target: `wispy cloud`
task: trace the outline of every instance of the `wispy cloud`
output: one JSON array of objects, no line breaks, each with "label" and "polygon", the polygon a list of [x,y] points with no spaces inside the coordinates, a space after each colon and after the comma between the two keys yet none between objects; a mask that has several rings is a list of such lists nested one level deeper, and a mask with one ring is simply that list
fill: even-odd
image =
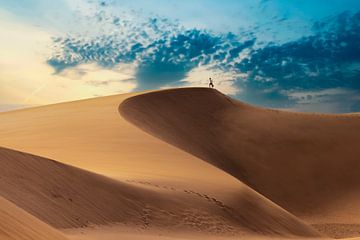
[{"label": "wispy cloud", "polygon": [[[340,9],[360,9],[360,2],[353,0],[320,0],[316,6],[309,0],[302,1],[301,6],[292,1],[265,0],[229,0],[225,5],[215,0],[184,1],[166,0],[136,0],[132,1],[118,0],[57,0],[54,8],[48,1],[21,0],[17,2],[0,3],[4,10],[15,13],[9,19],[16,18],[19,22],[24,21],[31,26],[32,32],[45,32],[46,37],[53,36],[49,49],[48,39],[29,43],[30,35],[21,30],[17,31],[16,41],[3,39],[2,62],[6,63],[3,56],[24,56],[22,49],[31,52],[31,56],[20,62],[25,66],[34,59],[39,70],[27,70],[32,73],[20,77],[12,72],[23,57],[17,57],[0,70],[3,76],[15,76],[16,84],[9,84],[8,88],[16,89],[20,86],[28,100],[40,102],[47,98],[55,98],[50,92],[58,91],[63,84],[67,90],[60,95],[62,100],[118,92],[178,86],[205,85],[209,76],[213,76],[217,88],[240,99],[263,106],[287,108],[308,109],[310,105],[321,105],[323,109],[339,112],[357,110],[360,104],[356,96],[360,89],[360,12],[344,12],[339,14]],[[340,93],[340,88],[347,93]],[[41,52],[38,45],[41,41]],[[48,60],[44,57],[48,53]],[[10,51],[8,46],[13,46]]]},{"label": "wispy cloud", "polygon": [[[322,90],[332,88],[345,88],[360,91],[360,72],[358,67],[360,62],[360,13],[352,14],[349,12],[345,12],[323,22],[317,22],[313,25],[315,30],[314,35],[284,44],[280,45],[269,45],[263,48],[253,50],[246,59],[237,64],[237,68],[241,71],[248,73],[246,88],[249,89],[247,95],[252,101],[261,100],[257,103],[270,106],[282,106],[278,101],[288,104],[296,99],[287,98],[289,97],[284,93],[290,90]],[[358,104],[355,98],[353,102],[347,100],[347,104]],[[250,91],[255,91],[260,94],[251,94]],[[251,98],[256,95],[258,98]],[[269,100],[264,102],[264,98]]]},{"label": "wispy cloud", "polygon": [[[134,64],[137,89],[150,89],[182,84],[194,70],[202,66],[207,66],[215,71],[232,72],[232,85],[243,91],[235,96],[251,102],[272,107],[287,107],[296,105],[300,100],[286,94],[290,91],[320,90],[332,88],[345,88],[355,90],[360,90],[360,72],[358,67],[360,63],[360,13],[353,14],[349,12],[345,12],[329,19],[314,23],[313,27],[314,31],[312,35],[282,44],[258,44],[252,34],[215,33],[206,30],[192,29],[186,29],[168,19],[158,18],[151,18],[135,24],[123,19],[116,20],[113,24],[121,26],[121,31],[116,33],[100,35],[89,39],[78,38],[74,36],[54,39],[54,45],[56,50],[48,62],[57,72],[81,64],[94,62],[106,68],[111,68],[120,63],[129,63]],[[357,99],[352,102],[347,100],[347,104],[357,104]]]},{"label": "wispy cloud", "polygon": [[135,76],[138,85],[137,90],[153,88],[158,88],[162,86],[178,82],[185,78],[190,71],[198,66],[212,64],[216,61],[215,67],[220,68],[227,68],[227,65],[236,63],[237,59],[241,58],[241,53],[254,46],[256,39],[245,37],[240,37],[231,33],[223,34],[215,34],[206,30],[190,29],[185,29],[177,24],[172,22],[168,19],[156,18],[151,18],[143,22],[139,25],[127,24],[127,20],[122,20],[116,21],[116,25],[122,26],[121,31],[119,32],[98,36],[88,39],[74,36],[54,39],[54,52],[52,57],[48,60],[48,64],[52,66],[58,74],[67,68],[75,67],[80,64],[95,63],[106,68],[111,68],[120,63],[133,63],[136,69]]}]

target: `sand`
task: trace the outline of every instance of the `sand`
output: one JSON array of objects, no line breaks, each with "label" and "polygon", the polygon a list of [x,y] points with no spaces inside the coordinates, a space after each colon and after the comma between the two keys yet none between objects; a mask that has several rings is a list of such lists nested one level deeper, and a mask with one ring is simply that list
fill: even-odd
[{"label": "sand", "polygon": [[186,189],[172,188],[165,185],[153,185],[148,182],[125,183],[44,158],[8,149],[0,148],[0,170],[1,174],[0,189],[0,195],[14,203],[46,223],[58,229],[73,228],[80,228],[117,223],[136,229],[161,229],[170,232],[191,232],[209,234],[229,235],[260,234],[283,235],[316,236],[316,232],[290,214],[278,207],[249,188],[243,188],[243,197],[237,206],[229,206],[210,195],[194,191],[190,187]]},{"label": "sand", "polygon": [[34,217],[10,202],[1,197],[0,198],[0,240],[5,240],[64,240],[68,239],[58,230],[52,228]]},{"label": "sand", "polygon": [[[50,158],[65,163],[122,180],[136,178],[156,180],[171,180],[178,183],[191,181],[202,182],[212,187],[218,185],[220,189],[233,186],[236,180],[208,164],[200,161],[195,157],[147,134],[120,116],[118,109],[119,104],[124,100],[136,94],[124,94],[65,103],[9,112],[0,113],[0,146]],[[207,176],[211,176],[220,180],[212,180]],[[198,168],[203,172],[200,176]]]},{"label": "sand", "polygon": [[296,215],[313,224],[320,230],[327,231],[329,224],[340,229],[352,228],[360,231],[360,205],[358,201],[360,194],[360,160],[360,114],[333,115],[296,113],[264,109],[248,105],[227,97],[216,90],[193,88],[194,89],[161,91],[141,95],[127,99],[120,107],[121,114],[142,129],[220,168],[237,178],[268,198]]},{"label": "sand", "polygon": [[333,237],[347,237],[358,236],[360,206],[357,202],[359,191],[358,163],[355,159],[359,152],[359,115],[325,115],[292,113],[258,108],[233,100],[212,89],[198,88],[187,88],[144,93],[125,94],[0,113],[0,147],[0,177],[0,196],[4,197],[50,226],[61,230],[71,239],[173,239],[234,238],[273,238],[295,236],[315,237],[320,236],[312,226],[324,234]]}]

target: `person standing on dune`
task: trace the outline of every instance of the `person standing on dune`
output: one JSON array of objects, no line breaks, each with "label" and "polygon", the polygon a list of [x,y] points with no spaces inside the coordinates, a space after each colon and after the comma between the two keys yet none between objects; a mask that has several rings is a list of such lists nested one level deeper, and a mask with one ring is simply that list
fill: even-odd
[{"label": "person standing on dune", "polygon": [[214,88],[214,86],[212,78],[209,78],[209,88]]}]

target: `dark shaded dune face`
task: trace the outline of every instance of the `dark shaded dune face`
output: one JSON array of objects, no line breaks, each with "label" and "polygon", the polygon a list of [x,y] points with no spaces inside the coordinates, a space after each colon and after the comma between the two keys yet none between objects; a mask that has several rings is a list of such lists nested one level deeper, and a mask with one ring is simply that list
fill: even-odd
[{"label": "dark shaded dune face", "polygon": [[159,228],[168,231],[196,232],[209,234],[236,235],[247,233],[278,235],[317,236],[317,232],[290,214],[245,186],[242,200],[232,205],[200,192],[196,192],[190,189],[180,189],[157,185],[146,182],[139,182],[123,183],[48,159],[0,147],[0,195],[44,222],[58,228],[71,228],[84,227],[94,224],[103,224],[118,223],[138,229]]},{"label": "dark shaded dune face", "polygon": [[120,105],[119,110],[123,117],[144,130],[201,158],[217,166],[230,172],[234,170],[239,175],[245,175],[242,168],[237,166],[240,164],[226,158],[226,152],[222,149],[224,144],[220,144],[218,133],[222,131],[223,123],[222,115],[227,109],[235,107],[232,100],[216,91],[199,88],[168,90],[139,95],[126,100]]},{"label": "dark shaded dune face", "polygon": [[241,103],[226,96],[215,90],[202,88],[188,88],[160,91],[139,95],[128,99],[121,104],[119,108],[120,113],[128,120],[147,132],[164,140],[220,168],[234,176],[268,198],[291,212],[301,216],[307,217],[315,222],[324,220],[338,222],[348,221],[360,223],[360,205],[357,200],[360,196],[360,115],[355,114],[345,115],[324,115],[295,113],[257,108]]}]

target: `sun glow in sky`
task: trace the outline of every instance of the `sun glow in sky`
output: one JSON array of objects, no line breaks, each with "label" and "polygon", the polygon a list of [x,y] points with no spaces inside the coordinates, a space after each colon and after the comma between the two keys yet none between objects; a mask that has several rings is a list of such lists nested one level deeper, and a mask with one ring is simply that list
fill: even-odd
[{"label": "sun glow in sky", "polygon": [[154,0],[53,0],[20,0],[14,1],[0,0],[0,111],[32,106],[141,90],[188,86],[207,86],[207,77],[213,77],[217,88],[223,92],[241,100],[266,107],[283,108],[301,111],[342,112],[360,111],[360,0],[295,0],[291,1],[279,0],[200,0],[196,1]]}]

